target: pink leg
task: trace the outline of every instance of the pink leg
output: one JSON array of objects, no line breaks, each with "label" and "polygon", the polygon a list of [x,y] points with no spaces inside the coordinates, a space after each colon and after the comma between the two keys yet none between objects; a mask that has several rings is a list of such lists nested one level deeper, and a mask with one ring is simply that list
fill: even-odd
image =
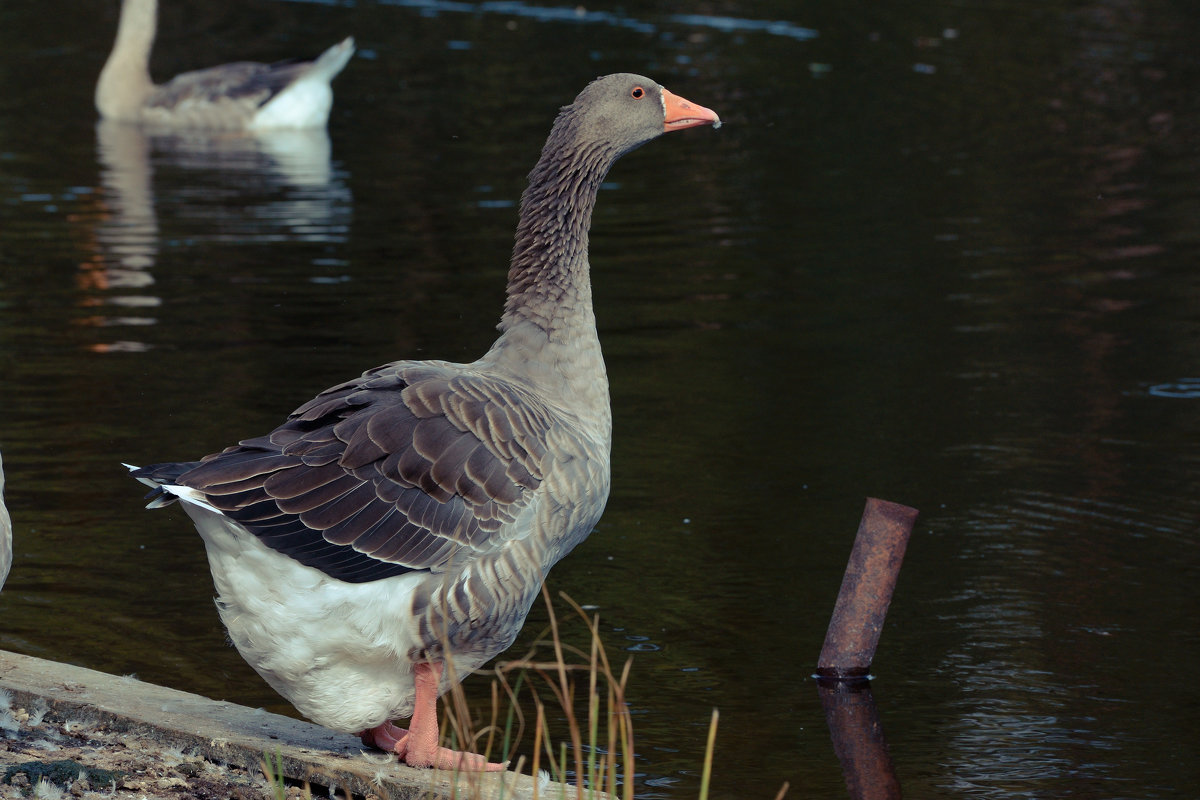
[{"label": "pink leg", "polygon": [[503,771],[506,765],[499,763],[490,763],[481,755],[456,751],[440,746],[437,713],[438,691],[443,664],[418,663],[415,667],[415,704],[409,730],[400,729],[388,722],[363,732],[361,736],[365,744],[396,753],[401,760],[414,767],[433,767],[444,770],[485,771]]},{"label": "pink leg", "polygon": [[362,731],[360,737],[364,745],[389,752],[397,752],[402,746],[402,741],[408,736],[408,731],[398,727],[389,721],[385,722],[374,728]]}]

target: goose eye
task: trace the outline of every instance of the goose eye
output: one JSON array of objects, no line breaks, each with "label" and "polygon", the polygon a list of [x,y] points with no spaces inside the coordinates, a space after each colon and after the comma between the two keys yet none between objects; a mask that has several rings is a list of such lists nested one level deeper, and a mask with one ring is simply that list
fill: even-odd
[{"label": "goose eye", "polygon": [[631,89],[631,96],[636,99],[639,99],[643,97],[645,93],[643,87],[638,86]]}]

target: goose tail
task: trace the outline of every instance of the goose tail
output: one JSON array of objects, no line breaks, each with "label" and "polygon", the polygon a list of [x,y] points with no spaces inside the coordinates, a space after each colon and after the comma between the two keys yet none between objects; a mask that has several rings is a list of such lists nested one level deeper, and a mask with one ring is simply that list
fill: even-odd
[{"label": "goose tail", "polygon": [[311,71],[312,76],[328,81],[332,79],[343,70],[355,51],[355,39],[351,36],[325,50],[313,63]]},{"label": "goose tail", "polygon": [[144,498],[149,501],[146,508],[153,509],[165,507],[181,499],[215,510],[199,493],[192,489],[174,484],[174,479],[198,465],[199,462],[166,463],[140,467],[122,462],[122,466],[128,469],[134,478],[152,489]]}]

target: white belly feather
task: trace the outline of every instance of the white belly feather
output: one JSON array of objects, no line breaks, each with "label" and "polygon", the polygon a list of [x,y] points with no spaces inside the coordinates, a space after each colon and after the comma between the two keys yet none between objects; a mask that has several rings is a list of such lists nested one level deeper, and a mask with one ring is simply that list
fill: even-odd
[{"label": "white belly feather", "polygon": [[[414,592],[429,573],[419,571],[365,583],[349,583],[333,579],[270,548],[210,506],[190,489],[167,485],[166,489],[179,496],[204,540],[218,596],[218,609],[232,641],[247,662],[303,715],[323,726],[346,732],[358,732],[411,714],[414,693],[411,651],[422,646],[411,611]],[[446,673],[460,679],[479,664],[455,663]]]},{"label": "white belly feather", "polygon": [[323,126],[328,118],[333,103],[333,94],[329,82],[307,76],[297,81],[269,101],[254,117],[248,126],[251,130],[302,129]]}]

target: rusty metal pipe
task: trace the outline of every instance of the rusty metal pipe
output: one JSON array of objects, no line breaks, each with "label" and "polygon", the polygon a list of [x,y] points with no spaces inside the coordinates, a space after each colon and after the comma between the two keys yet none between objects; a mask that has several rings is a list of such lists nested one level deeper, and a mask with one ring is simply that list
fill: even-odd
[{"label": "rusty metal pipe", "polygon": [[913,525],[919,513],[917,509],[876,498],[868,498],[820,655],[816,675],[817,679],[848,680],[865,680],[868,676]]}]

